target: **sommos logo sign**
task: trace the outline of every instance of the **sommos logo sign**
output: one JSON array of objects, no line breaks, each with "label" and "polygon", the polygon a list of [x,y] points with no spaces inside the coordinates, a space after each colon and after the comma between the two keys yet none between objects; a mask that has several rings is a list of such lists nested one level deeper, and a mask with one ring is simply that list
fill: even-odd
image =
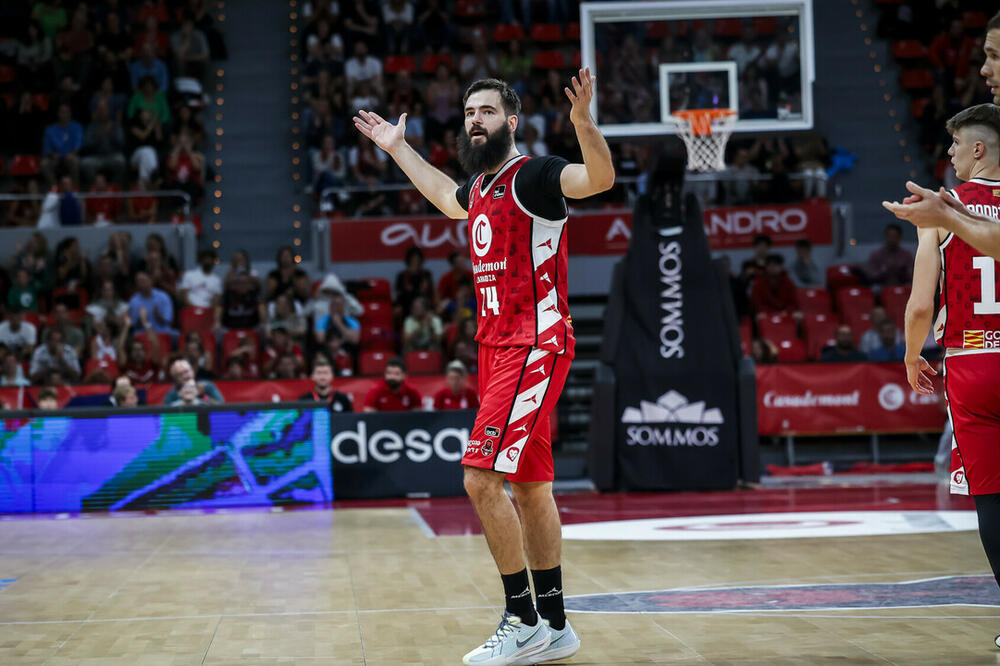
[{"label": "sommos logo sign", "polygon": [[725,422],[720,408],[705,408],[705,401],[690,402],[685,396],[674,390],[670,390],[659,397],[655,402],[641,401],[639,407],[626,407],[621,416],[621,423],[626,424],[627,446],[716,446],[719,442],[718,426]]}]

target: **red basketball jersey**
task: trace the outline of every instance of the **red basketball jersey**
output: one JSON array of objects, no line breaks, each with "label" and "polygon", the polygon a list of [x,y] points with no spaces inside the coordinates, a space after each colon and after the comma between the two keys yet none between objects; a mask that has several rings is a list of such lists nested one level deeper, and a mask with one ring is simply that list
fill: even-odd
[{"label": "red basketball jersey", "polygon": [[[1000,349],[1000,302],[998,298],[1000,279],[994,258],[984,256],[967,243],[954,234],[950,234],[939,244],[942,267],[941,286],[941,308],[935,328],[935,337],[945,348],[962,349]],[[989,217],[999,222],[1000,200],[1000,182],[977,178],[964,183],[953,190],[952,194],[972,212]]]},{"label": "red basketball jersey", "polygon": [[530,214],[517,199],[514,186],[518,171],[531,158],[521,157],[509,161],[493,178],[486,191],[481,191],[485,177],[481,173],[475,180],[469,196],[468,223],[472,270],[478,307],[478,329],[476,340],[483,344],[503,347],[518,346],[536,347],[545,351],[572,356],[576,345],[567,302],[567,241],[565,233],[566,220],[549,220]]}]

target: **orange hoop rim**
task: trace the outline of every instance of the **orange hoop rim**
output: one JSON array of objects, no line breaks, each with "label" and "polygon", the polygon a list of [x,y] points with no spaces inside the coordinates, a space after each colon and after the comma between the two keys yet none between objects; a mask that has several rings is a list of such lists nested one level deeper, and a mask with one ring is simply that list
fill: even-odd
[{"label": "orange hoop rim", "polygon": [[689,109],[676,111],[671,114],[675,117],[687,122],[693,135],[708,135],[712,134],[712,122],[720,118],[726,118],[735,116],[737,112],[731,109],[725,108],[711,108],[707,109]]}]

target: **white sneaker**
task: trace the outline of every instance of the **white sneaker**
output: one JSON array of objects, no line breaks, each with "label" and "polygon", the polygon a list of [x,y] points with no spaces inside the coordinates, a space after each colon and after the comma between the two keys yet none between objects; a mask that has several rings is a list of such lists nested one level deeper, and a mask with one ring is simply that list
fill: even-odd
[{"label": "white sneaker", "polygon": [[[581,642],[567,620],[563,630],[555,630],[549,626],[551,637],[549,645],[543,651],[518,660],[514,662],[515,666],[528,666],[568,658],[574,655],[580,648]],[[543,620],[546,626],[550,625],[547,620]]]},{"label": "white sneaker", "polygon": [[494,634],[488,638],[484,644],[463,656],[463,663],[469,666],[511,666],[516,663],[521,663],[519,660],[544,651],[550,643],[550,631],[547,625],[539,618],[535,625],[524,625],[519,617],[505,612],[503,617]]}]

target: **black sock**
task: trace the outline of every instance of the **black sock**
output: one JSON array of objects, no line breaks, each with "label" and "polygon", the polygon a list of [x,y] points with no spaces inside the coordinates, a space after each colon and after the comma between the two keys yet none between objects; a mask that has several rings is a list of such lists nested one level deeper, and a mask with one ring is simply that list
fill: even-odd
[{"label": "black sock", "polygon": [[565,627],[566,619],[564,608],[561,575],[561,566],[556,566],[555,568],[544,570],[532,570],[532,577],[534,584],[537,602],[537,613],[547,620],[553,629],[561,630]]},{"label": "black sock", "polygon": [[510,613],[519,617],[524,624],[535,625],[538,619],[532,600],[527,569],[523,569],[519,572],[506,575],[501,574],[505,593],[506,610]]},{"label": "black sock", "polygon": [[997,582],[1000,586],[1000,494],[974,495],[978,519],[981,541]]}]

